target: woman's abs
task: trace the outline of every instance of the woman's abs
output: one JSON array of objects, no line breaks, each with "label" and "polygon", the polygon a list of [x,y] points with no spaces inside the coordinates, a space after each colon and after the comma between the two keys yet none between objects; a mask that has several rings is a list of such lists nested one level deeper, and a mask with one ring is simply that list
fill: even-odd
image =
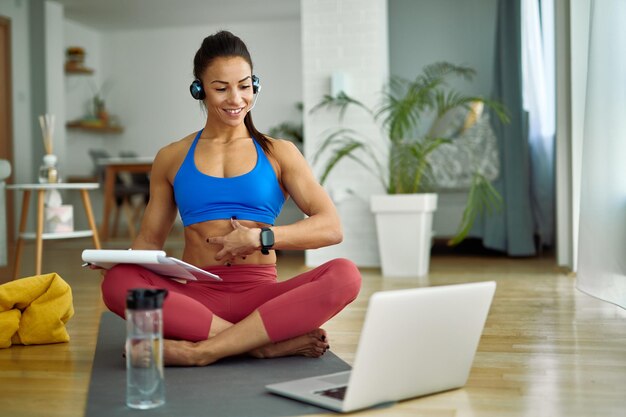
[{"label": "woman's abs", "polygon": [[[269,255],[263,255],[260,251],[256,251],[250,254],[238,256],[220,260],[215,259],[217,254],[223,249],[222,245],[208,243],[207,238],[212,237],[225,236],[232,232],[233,228],[230,220],[213,220],[186,226],[184,230],[185,244],[182,260],[200,268],[215,265],[252,264],[275,264],[276,260],[275,252],[271,251]],[[248,228],[255,228],[266,227],[266,224],[243,220],[238,220],[241,225]]]}]

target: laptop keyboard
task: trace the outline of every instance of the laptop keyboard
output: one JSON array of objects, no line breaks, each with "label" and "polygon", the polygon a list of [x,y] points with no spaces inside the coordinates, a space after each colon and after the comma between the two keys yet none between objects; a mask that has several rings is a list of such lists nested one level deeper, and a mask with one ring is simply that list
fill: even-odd
[{"label": "laptop keyboard", "polygon": [[337,387],[325,390],[320,391],[316,391],[315,394],[337,399],[342,400],[344,399],[347,388],[347,386],[340,386],[342,387]]}]

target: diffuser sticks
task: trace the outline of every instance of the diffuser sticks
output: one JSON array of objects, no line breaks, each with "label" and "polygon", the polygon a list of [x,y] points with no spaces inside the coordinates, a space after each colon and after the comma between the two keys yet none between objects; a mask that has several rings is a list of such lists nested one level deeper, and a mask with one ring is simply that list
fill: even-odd
[{"label": "diffuser sticks", "polygon": [[44,115],[40,115],[39,118],[43,139],[46,154],[53,154],[53,142],[54,126],[55,116],[50,114],[46,114]]}]

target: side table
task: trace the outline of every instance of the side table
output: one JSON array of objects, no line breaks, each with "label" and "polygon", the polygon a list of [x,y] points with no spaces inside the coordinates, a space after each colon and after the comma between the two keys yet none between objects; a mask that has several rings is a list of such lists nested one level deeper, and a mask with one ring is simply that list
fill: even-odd
[{"label": "side table", "polygon": [[[23,191],[23,195],[19,228],[15,258],[15,263],[13,279],[18,277],[24,242],[27,239],[34,239],[36,243],[35,266],[36,264],[36,275],[41,274],[43,250],[43,240],[73,238],[92,236],[94,245],[97,249],[101,248],[88,191],[100,188],[98,183],[56,183],[52,184],[15,184],[9,185],[5,188],[12,190]],[[43,233],[44,223],[44,199],[46,190],[78,190],[81,194],[82,199],[90,229],[78,231],[57,233]],[[36,232],[26,232],[26,226],[28,215],[31,191],[37,191],[37,214]]]}]

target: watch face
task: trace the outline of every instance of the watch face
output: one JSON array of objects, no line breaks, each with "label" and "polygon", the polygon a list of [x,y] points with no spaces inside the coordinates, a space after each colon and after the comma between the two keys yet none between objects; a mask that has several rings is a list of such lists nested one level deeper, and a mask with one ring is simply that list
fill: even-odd
[{"label": "watch face", "polygon": [[268,248],[274,245],[274,235],[272,230],[268,228],[264,228],[261,232],[260,239],[261,237],[261,245],[264,247]]}]

